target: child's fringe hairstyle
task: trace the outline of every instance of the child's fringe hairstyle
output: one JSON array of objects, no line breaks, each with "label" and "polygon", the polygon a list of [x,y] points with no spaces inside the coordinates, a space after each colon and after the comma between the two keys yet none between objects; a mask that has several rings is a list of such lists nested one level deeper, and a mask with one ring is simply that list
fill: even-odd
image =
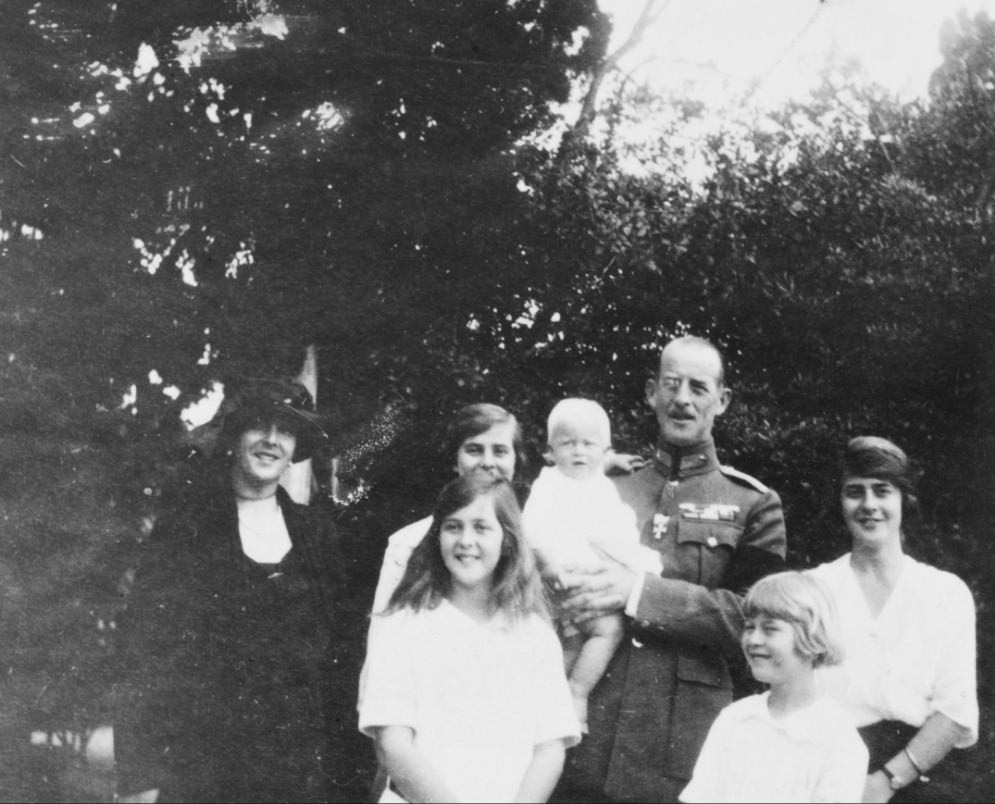
[{"label": "child's fringe hairstyle", "polygon": [[547,442],[551,443],[559,430],[565,426],[570,425],[576,426],[589,423],[594,424],[597,428],[604,442],[610,446],[611,442],[611,434],[610,421],[608,415],[601,405],[591,399],[575,398],[566,398],[557,403],[552,409],[547,420]]},{"label": "child's fringe hairstyle", "polygon": [[493,501],[495,514],[503,532],[500,558],[494,572],[491,604],[494,611],[502,611],[515,620],[534,613],[550,620],[550,608],[536,568],[534,555],[522,536],[521,513],[512,485],[506,480],[493,478],[486,474],[472,473],[467,476],[454,479],[444,487],[437,502],[429,532],[412,553],[405,572],[383,614],[389,614],[407,607],[416,610],[435,608],[451,594],[451,577],[442,557],[440,545],[440,529],[445,518],[473,503],[478,497],[487,496]]},{"label": "child's fringe hairstyle", "polygon": [[837,665],[843,660],[843,646],[836,605],[831,592],[822,580],[808,572],[788,571],[765,576],[748,591],[744,604],[744,613],[747,618],[767,616],[787,621],[793,625],[798,651],[811,659],[814,667]]}]

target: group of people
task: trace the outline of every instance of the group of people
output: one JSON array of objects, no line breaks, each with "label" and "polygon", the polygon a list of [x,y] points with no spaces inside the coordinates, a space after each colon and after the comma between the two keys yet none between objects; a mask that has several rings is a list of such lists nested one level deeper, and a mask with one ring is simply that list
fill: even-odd
[{"label": "group of people", "polygon": [[[278,485],[288,463],[308,456],[324,436],[304,389],[279,383],[254,387],[224,418],[217,485],[196,485],[157,525],[121,630],[132,664],[115,733],[121,800],[331,801],[347,787],[349,740],[356,728],[372,739],[379,770],[371,798],[381,801],[957,801],[957,753],[977,740],[974,603],[964,582],[905,554],[903,533],[918,509],[913,464],[899,447],[880,437],[857,437],[846,445],[840,471],[840,509],[853,549],[835,561],[807,571],[785,571],[786,532],[780,497],[757,480],[719,463],[711,430],[731,402],[721,353],[707,340],[685,336],[666,345],[645,394],[660,431],[650,460],[613,454],[608,414],[590,400],[568,399],[554,407],[547,425],[547,461],[522,510],[515,486],[525,467],[522,432],[514,415],[493,404],[468,405],[452,420],[447,448],[457,476],[442,489],[433,513],[390,536],[372,605],[348,587],[334,533],[309,509],[292,504]],[[368,628],[363,668],[342,646],[357,645],[356,628]],[[340,698],[358,676],[358,725]],[[763,691],[743,696],[746,669]]]}]

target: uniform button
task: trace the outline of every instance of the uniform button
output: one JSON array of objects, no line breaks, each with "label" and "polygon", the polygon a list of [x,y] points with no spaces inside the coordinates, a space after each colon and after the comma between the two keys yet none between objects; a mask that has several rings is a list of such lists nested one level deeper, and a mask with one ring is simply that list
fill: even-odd
[{"label": "uniform button", "polygon": [[649,628],[651,624],[648,620],[644,620],[642,621],[641,622],[641,626],[644,628]]}]

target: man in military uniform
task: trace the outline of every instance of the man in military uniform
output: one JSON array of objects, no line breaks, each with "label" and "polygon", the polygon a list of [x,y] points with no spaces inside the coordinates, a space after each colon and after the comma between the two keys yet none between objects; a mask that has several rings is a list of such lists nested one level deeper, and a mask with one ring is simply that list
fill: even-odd
[{"label": "man in military uniform", "polygon": [[712,438],[713,421],[727,409],[732,393],[725,385],[722,355],[711,343],[698,337],[683,337],[670,342],[661,352],[657,376],[646,383],[646,399],[658,419],[660,438],[654,458],[644,469],[616,481],[621,497],[635,510],[643,544],[659,551],[663,573],[638,575],[609,559],[599,572],[574,575],[564,607],[578,620],[621,609],[627,616],[628,634],[590,700],[588,734],[571,754],[553,801],[675,801],[689,779],[708,730],[718,713],[734,696],[729,664],[740,660],[739,638],[743,623],[741,602],[747,588],[760,577],[784,567],[785,528],[779,495],[751,477],[719,464]]}]

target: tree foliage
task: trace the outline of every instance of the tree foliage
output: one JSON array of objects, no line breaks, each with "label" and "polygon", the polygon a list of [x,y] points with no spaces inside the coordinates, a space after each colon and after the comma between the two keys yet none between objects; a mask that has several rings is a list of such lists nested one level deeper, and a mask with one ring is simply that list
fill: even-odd
[{"label": "tree foliage", "polygon": [[13,0],[2,9],[0,64],[4,157],[0,170],[0,329],[3,345],[0,434],[4,440],[3,621],[12,741],[25,740],[24,728],[84,728],[106,719],[112,677],[106,670],[113,621],[166,473],[184,443],[180,413],[217,380],[297,371],[308,343],[320,354],[320,399],[342,450],[364,422],[400,393],[398,367],[426,365],[421,337],[431,329],[458,329],[475,299],[498,294],[515,279],[502,272],[517,250],[514,228],[521,215],[514,164],[523,139],[551,122],[550,103],[566,101],[572,80],[600,57],[608,30],[593,0],[342,2],[243,0]]},{"label": "tree foliage", "polygon": [[[426,511],[453,467],[439,447],[451,412],[470,401],[493,400],[520,415],[537,460],[546,414],[557,398],[579,394],[599,399],[612,414],[618,447],[644,452],[655,437],[642,392],[660,345],[682,331],[707,335],[726,349],[735,397],[717,436],[725,460],[775,486],[786,502],[792,563],[807,565],[843,551],[834,486],[835,459],[848,436],[872,432],[893,438],[925,465],[926,518],[912,552],[965,576],[988,608],[981,580],[995,568],[984,546],[995,448],[992,266],[992,22],[984,15],[950,21],[928,102],[907,104],[834,75],[814,97],[747,124],[727,123],[701,138],[703,108],[691,98],[661,99],[630,85],[606,106],[604,127],[584,122],[555,154],[536,144],[575,85],[605,77],[607,22],[591,2],[224,0],[8,0],[0,33],[1,136],[8,159],[0,165],[0,288],[3,553],[8,700],[23,701],[10,723],[92,724],[105,715],[111,624],[155,501],[184,433],[178,414],[216,380],[297,369],[305,343],[319,347],[321,407],[328,413],[343,471],[366,492],[341,515],[360,537],[358,576],[374,573],[386,533]],[[621,139],[628,121],[654,116],[660,136],[637,147]]]}]

